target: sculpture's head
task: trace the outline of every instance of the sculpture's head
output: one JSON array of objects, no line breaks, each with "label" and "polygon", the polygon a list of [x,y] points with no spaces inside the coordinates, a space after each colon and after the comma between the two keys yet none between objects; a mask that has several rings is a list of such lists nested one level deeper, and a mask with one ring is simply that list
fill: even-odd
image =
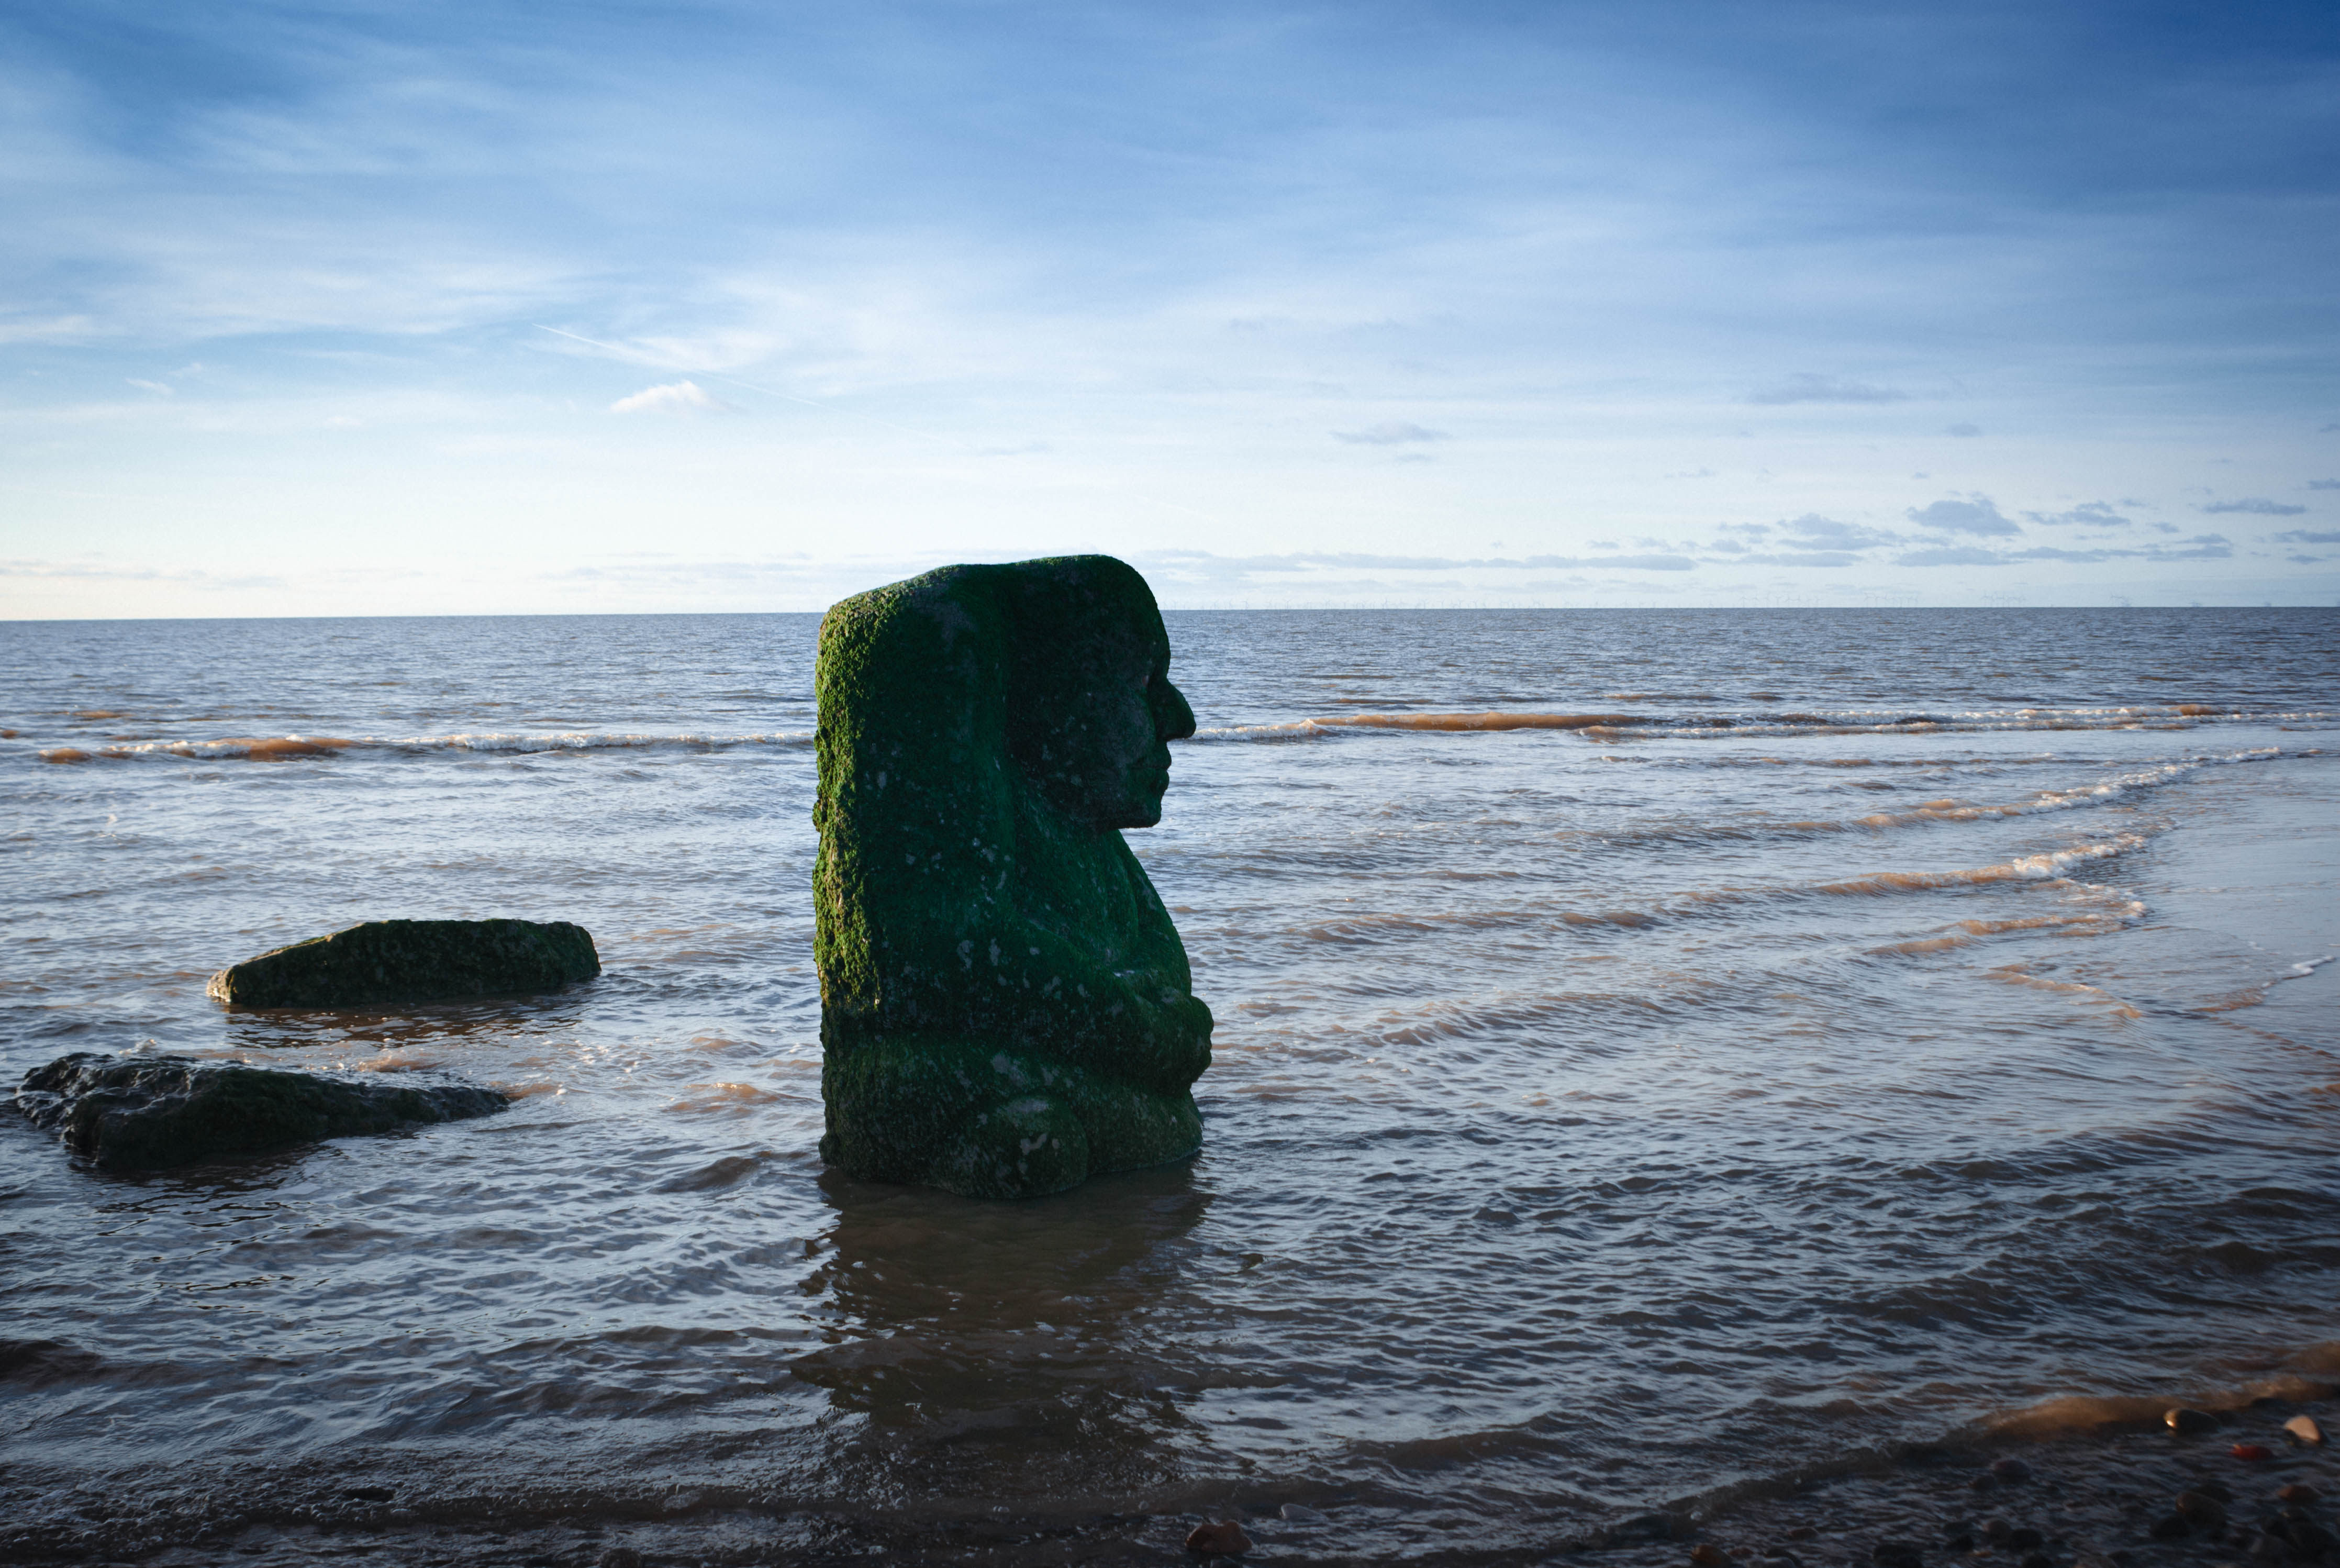
[{"label": "sculpture's head", "polygon": [[1142,577],[1117,559],[1094,556],[1023,563],[1013,569],[1016,647],[1009,685],[1007,730],[1015,760],[1041,797],[1074,820],[1096,829],[1151,827],[1160,820],[1171,759],[1167,741],[1193,735],[1195,722],[1188,702],[1168,678],[1169,643],[1159,612]]}]

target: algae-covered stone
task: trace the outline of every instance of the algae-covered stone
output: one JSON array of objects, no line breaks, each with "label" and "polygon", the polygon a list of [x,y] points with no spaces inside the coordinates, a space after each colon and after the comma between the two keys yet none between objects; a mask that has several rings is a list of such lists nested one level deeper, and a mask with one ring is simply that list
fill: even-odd
[{"label": "algae-covered stone", "polygon": [[944,569],[842,601],[823,619],[818,669],[820,848],[815,875],[827,1126],[822,1157],[866,1178],[928,1184],[971,1196],[1017,1196],[1063,1190],[1093,1174],[1156,1164],[1194,1151],[1202,1131],[1190,1087],[1209,1063],[1210,1012],[1191,992],[1190,967],[1175,926],[1118,829],[1158,823],[1173,740],[1194,732],[1193,712],[1168,678],[1169,641],[1149,589],[1131,567],[1093,556]]},{"label": "algae-covered stone", "polygon": [[338,1007],[540,991],[598,976],[601,969],[590,932],[569,922],[539,923],[514,919],[461,920],[391,920],[367,922],[262,955],[213,975],[207,987],[212,997],[232,1006],[261,1007]]},{"label": "algae-covered stone", "polygon": [[387,1132],[402,1126],[462,1119],[503,1110],[509,1099],[498,1091],[465,1085],[415,1087],[352,1082],[309,1073],[161,1057],[118,1057],[78,1052],[29,1072],[16,1092],[15,1104],[37,1126],[58,1129],[70,1150],[108,1169],[154,1169],[223,1156],[260,1152],[339,1136]]}]

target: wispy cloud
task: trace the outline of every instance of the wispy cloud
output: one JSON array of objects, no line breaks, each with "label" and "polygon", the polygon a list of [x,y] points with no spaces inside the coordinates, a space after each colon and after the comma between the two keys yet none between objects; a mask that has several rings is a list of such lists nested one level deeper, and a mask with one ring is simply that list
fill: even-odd
[{"label": "wispy cloud", "polygon": [[1819,374],[1798,372],[1775,384],[1753,391],[1747,400],[1757,404],[1829,403],[1881,403],[1907,401],[1909,394],[1898,389]]},{"label": "wispy cloud", "polygon": [[1450,440],[1449,432],[1403,422],[1383,422],[1354,432],[1333,432],[1334,439],[1348,443],[1383,446]]},{"label": "wispy cloud", "polygon": [[2283,543],[2324,544],[2340,543],[2340,531],[2319,531],[2294,530],[2270,536],[2271,541]]},{"label": "wispy cloud", "polygon": [[2107,502],[2092,501],[2079,504],[2061,512],[2050,513],[2026,511],[2023,514],[2028,521],[2044,525],[2108,528],[2126,528],[2133,525],[2133,520],[2114,511]]},{"label": "wispy cloud", "polygon": [[2312,491],[2340,491],[2340,479],[2325,479],[2307,481],[2306,488]]},{"label": "wispy cloud", "polygon": [[610,406],[610,412],[620,414],[649,412],[701,414],[730,412],[729,406],[699,387],[695,382],[686,380],[653,386],[614,402]]},{"label": "wispy cloud", "polygon": [[2269,516],[2290,516],[2303,514],[2308,509],[2302,505],[2279,502],[2267,498],[2253,497],[2229,501],[2215,501],[2198,505],[2197,510],[2209,514],[2234,513]]}]

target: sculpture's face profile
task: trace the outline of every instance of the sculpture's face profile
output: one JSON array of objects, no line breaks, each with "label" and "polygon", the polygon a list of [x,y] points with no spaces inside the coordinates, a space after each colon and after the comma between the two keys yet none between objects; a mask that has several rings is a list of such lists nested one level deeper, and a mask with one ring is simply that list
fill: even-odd
[{"label": "sculpture's face profile", "polygon": [[1081,639],[1086,657],[1046,665],[1026,691],[1037,710],[1026,719],[1021,759],[1028,774],[1059,809],[1095,829],[1145,828],[1159,823],[1171,761],[1168,741],[1191,736],[1196,728],[1190,705],[1168,678],[1169,650],[1166,636],[1155,626],[1126,623]]},{"label": "sculpture's face profile", "polygon": [[1167,647],[1158,660],[1147,659],[1143,667],[1094,690],[1086,754],[1076,756],[1080,815],[1097,828],[1146,828],[1160,822],[1172,759],[1167,741],[1193,735],[1196,725],[1189,703],[1167,677]]}]

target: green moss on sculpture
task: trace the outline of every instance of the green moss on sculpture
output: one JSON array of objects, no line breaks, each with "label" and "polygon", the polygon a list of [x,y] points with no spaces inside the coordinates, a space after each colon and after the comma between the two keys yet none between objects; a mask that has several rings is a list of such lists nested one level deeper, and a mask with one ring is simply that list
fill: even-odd
[{"label": "green moss on sculpture", "polygon": [[1095,1174],[1164,1163],[1199,1147],[1201,1126],[1190,1087],[1209,1063],[1210,1010],[1191,994],[1191,971],[1175,928],[1118,829],[1158,823],[1173,740],[1193,733],[1193,712],[1168,678],[1169,641],[1148,587],[1131,567],[1095,556],[944,569],[842,601],[823,619],[817,680],[819,706],[816,955],[822,985],[826,1160],[865,1178],[927,1184],[975,1196],[1025,1196],[1065,1189]]},{"label": "green moss on sculpture", "polygon": [[401,920],[367,922],[262,955],[213,975],[207,988],[212,997],[233,1006],[260,1007],[343,1007],[547,990],[600,975],[600,966],[590,932],[571,923],[496,920]]}]

